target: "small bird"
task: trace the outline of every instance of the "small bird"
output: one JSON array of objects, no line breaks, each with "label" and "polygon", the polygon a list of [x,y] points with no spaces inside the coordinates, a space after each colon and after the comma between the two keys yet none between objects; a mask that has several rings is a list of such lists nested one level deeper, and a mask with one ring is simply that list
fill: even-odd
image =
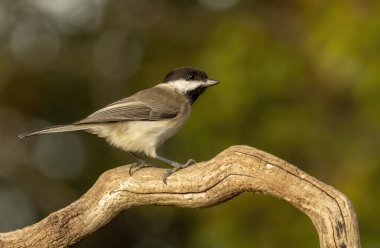
[{"label": "small bird", "polygon": [[130,153],[138,160],[132,165],[129,172],[132,176],[132,170],[136,168],[136,170],[150,166],[138,154],[144,154],[148,157],[157,159],[174,167],[166,172],[163,177],[165,185],[169,175],[183,168],[196,163],[193,159],[189,159],[185,164],[178,163],[157,155],[156,149],[177,132],[187,120],[190,114],[192,105],[203,92],[210,86],[218,84],[218,81],[209,79],[206,73],[198,69],[191,67],[181,67],[170,71],[165,77],[162,82],[155,86],[139,92],[133,95],[108,105],[83,119],[71,124],[54,126],[31,132],[19,135],[19,139],[35,135],[50,133],[64,132],[82,130],[95,134],[105,139],[112,145]]}]

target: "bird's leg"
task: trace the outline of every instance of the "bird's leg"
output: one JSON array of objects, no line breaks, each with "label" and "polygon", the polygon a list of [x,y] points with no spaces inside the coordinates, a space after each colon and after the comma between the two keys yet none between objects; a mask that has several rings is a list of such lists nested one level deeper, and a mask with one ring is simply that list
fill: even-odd
[{"label": "bird's leg", "polygon": [[189,159],[185,164],[181,164],[174,161],[172,161],[163,157],[157,155],[155,158],[161,161],[171,165],[174,168],[166,170],[165,174],[163,176],[163,180],[166,185],[167,183],[167,178],[173,173],[179,170],[187,167],[196,163],[196,161],[192,159]]},{"label": "bird's leg", "polygon": [[148,163],[135,153],[131,152],[130,153],[137,161],[130,166],[129,171],[129,175],[131,176],[137,171],[143,168],[150,167],[152,166],[148,164]]}]

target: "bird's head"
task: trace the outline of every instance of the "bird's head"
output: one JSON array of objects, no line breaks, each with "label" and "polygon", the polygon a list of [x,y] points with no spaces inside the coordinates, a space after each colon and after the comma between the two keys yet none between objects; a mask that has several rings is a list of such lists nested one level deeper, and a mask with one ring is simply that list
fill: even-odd
[{"label": "bird's head", "polygon": [[201,70],[191,67],[180,67],[182,68],[177,68],[168,73],[164,78],[163,83],[166,83],[170,85],[176,90],[180,93],[184,95],[189,99],[190,103],[193,103],[206,89],[208,87],[218,84],[218,81],[214,80],[208,78],[207,74]]}]

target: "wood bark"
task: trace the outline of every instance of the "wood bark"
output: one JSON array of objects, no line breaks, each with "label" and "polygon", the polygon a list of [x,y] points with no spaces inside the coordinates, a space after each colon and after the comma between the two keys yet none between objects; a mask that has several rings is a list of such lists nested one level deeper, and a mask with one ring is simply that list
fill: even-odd
[{"label": "wood bark", "polygon": [[245,191],[264,193],[285,200],[306,214],[312,221],[318,233],[321,247],[357,248],[361,247],[357,222],[355,213],[350,202],[346,196],[332,187],[323,183],[292,165],[272,155],[248,146],[234,146],[225,150],[209,161],[199,163],[179,171],[168,177],[167,185],[162,182],[163,169],[155,168],[144,168],[129,176],[129,165],[123,166],[104,172],[90,190],[77,200],[68,206],[51,214],[36,224],[17,230],[0,234],[0,247],[67,247],[73,245],[109,222],[119,213],[129,208],[144,205],[168,205],[180,207],[195,208],[210,207],[224,202]]}]

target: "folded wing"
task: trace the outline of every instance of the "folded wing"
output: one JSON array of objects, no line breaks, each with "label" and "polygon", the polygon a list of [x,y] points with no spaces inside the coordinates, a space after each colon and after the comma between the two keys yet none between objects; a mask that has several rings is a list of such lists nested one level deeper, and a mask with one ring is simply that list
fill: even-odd
[{"label": "folded wing", "polygon": [[165,89],[159,86],[149,89],[138,93],[134,95],[111,104],[97,111],[85,118],[77,122],[73,123],[74,125],[81,124],[105,123],[127,121],[140,121],[144,120],[155,121],[173,118],[177,116],[180,110],[180,107],[172,90]]}]

